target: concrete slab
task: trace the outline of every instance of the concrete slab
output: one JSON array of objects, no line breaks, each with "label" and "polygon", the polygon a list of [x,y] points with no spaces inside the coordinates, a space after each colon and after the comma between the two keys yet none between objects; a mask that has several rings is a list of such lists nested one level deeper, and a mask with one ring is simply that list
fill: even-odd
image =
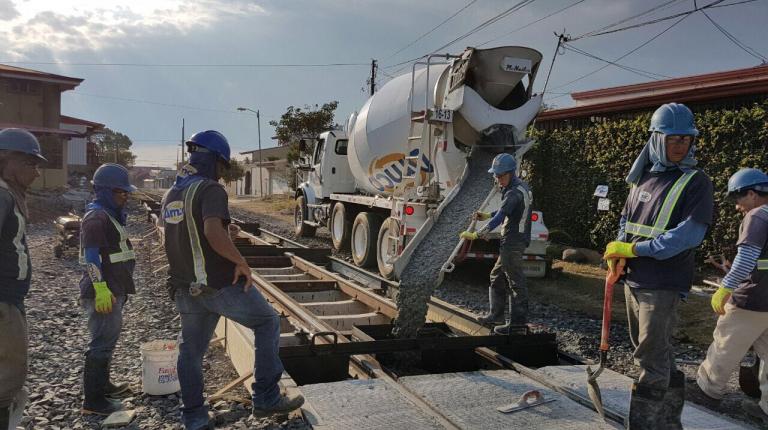
[{"label": "concrete slab", "polygon": [[[626,417],[628,413],[632,379],[622,374],[606,369],[598,379],[601,394],[605,407],[610,409]],[[749,424],[737,421],[700,407],[690,402],[686,402],[683,413],[682,420],[683,425],[686,430],[720,430],[753,429]],[[586,366],[552,366],[536,370],[559,382],[559,384],[587,396]]]},{"label": "concrete slab", "polygon": [[325,430],[392,429],[443,429],[438,423],[411,403],[394,388],[380,380],[349,380],[340,382],[306,385],[299,387],[307,402],[302,409],[305,417],[313,428]]},{"label": "concrete slab", "polygon": [[[440,412],[462,428],[469,429],[544,429],[589,430],[612,429],[620,427],[606,423],[593,411],[551,390],[512,371],[506,370],[484,371],[426,375],[405,377],[398,379],[409,389],[437,408]],[[524,392],[535,389],[540,391],[545,397],[556,401],[507,414],[499,413],[496,408],[516,401]]]},{"label": "concrete slab", "polygon": [[134,418],[136,414],[136,410],[121,410],[123,411],[118,411],[111,414],[102,422],[101,427],[106,428],[123,427],[128,425]]}]

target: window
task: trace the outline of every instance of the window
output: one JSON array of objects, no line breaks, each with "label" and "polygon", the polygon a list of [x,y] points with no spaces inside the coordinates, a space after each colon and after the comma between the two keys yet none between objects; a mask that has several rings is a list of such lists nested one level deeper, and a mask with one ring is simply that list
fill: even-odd
[{"label": "window", "polygon": [[316,144],[315,148],[314,161],[315,164],[319,164],[322,157],[325,140],[323,139],[319,139]]},{"label": "window", "polygon": [[8,80],[6,85],[8,93],[25,94],[31,94],[36,95],[40,93],[40,87],[39,83],[33,81],[14,79],[10,79],[12,80]]},{"label": "window", "polygon": [[344,139],[342,140],[337,140],[335,146],[335,153],[338,155],[347,155],[348,140]]}]

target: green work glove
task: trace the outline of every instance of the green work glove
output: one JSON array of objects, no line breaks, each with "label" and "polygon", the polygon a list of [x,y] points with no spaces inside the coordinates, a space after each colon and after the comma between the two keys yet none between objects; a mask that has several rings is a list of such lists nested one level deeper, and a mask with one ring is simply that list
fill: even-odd
[{"label": "green work glove", "polygon": [[634,251],[634,244],[625,242],[618,241],[614,241],[607,244],[603,258],[607,260],[611,259],[624,258],[632,258],[637,257]]},{"label": "green work glove", "polygon": [[724,307],[730,298],[732,293],[732,289],[726,288],[722,286],[713,294],[711,301],[711,305],[713,309],[716,313],[720,315],[724,315],[725,311]]},{"label": "green work glove", "polygon": [[463,231],[460,235],[460,239],[471,240],[469,241],[476,240],[478,237],[478,233],[476,232]]},{"label": "green work glove", "polygon": [[112,293],[109,289],[105,281],[93,283],[95,294],[95,308],[98,313],[110,313],[112,310],[112,306],[115,301],[114,295]]},{"label": "green work glove", "polygon": [[483,221],[491,218],[491,214],[492,213],[479,211],[475,213],[475,218],[480,221]]}]

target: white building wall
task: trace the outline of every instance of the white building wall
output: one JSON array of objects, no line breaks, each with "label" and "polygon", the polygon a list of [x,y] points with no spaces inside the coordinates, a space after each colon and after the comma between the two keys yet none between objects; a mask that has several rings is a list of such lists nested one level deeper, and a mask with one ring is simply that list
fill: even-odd
[{"label": "white building wall", "polygon": [[[66,159],[68,165],[76,165],[83,166],[87,165],[87,143],[86,139],[77,137],[78,138],[71,138],[68,143],[67,148]],[[87,127],[83,125],[71,124],[59,124],[62,129],[75,131],[80,133],[84,133],[87,131]]]}]

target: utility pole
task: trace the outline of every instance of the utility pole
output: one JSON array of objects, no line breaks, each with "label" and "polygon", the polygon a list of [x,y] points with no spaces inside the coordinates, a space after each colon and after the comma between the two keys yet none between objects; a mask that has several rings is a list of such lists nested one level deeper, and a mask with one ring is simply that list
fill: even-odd
[{"label": "utility pole", "polygon": [[264,199],[263,187],[262,170],[263,169],[262,164],[262,150],[261,146],[260,127],[260,111],[258,110],[256,111],[257,121],[258,145],[259,155],[259,171],[260,193],[260,199]]},{"label": "utility pole", "polygon": [[377,60],[373,59],[372,58],[371,65],[371,72],[369,84],[369,85],[370,90],[368,95],[373,96],[375,92],[375,85],[377,66]]},{"label": "utility pole", "polygon": [[185,120],[186,119],[182,118],[181,142],[181,164],[184,165],[185,163]]}]

